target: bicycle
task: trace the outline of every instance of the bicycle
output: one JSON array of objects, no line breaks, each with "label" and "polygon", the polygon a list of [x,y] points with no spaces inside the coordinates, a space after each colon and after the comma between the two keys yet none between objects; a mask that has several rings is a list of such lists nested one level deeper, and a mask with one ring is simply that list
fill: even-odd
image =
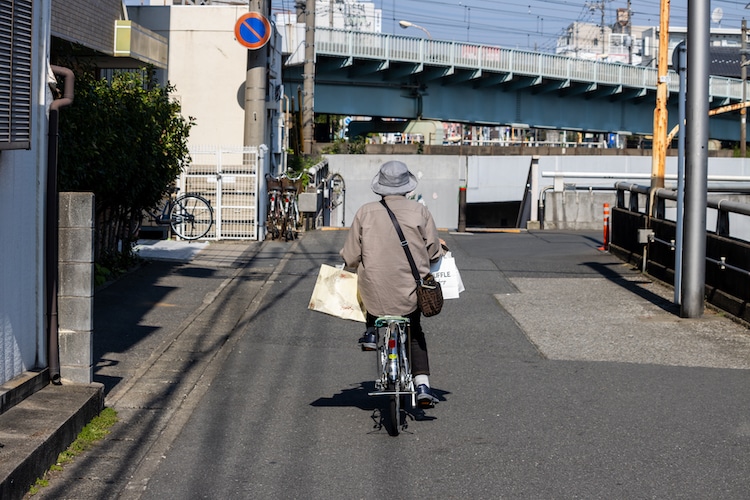
[{"label": "bicycle", "polygon": [[283,192],[283,225],[282,232],[287,242],[296,238],[296,231],[300,223],[300,214],[297,199],[302,184],[300,180],[302,176],[302,171],[296,177],[292,177],[286,174],[281,177],[281,181]]},{"label": "bicycle", "polygon": [[282,205],[282,186],[281,179],[274,177],[267,173],[266,176],[268,199],[267,228],[273,240],[279,238],[283,230],[283,218],[284,220]]},{"label": "bicycle", "polygon": [[375,382],[375,391],[367,394],[371,396],[389,396],[388,417],[387,429],[390,435],[397,436],[401,427],[401,414],[402,402],[408,402],[412,409],[417,407],[416,394],[409,361],[410,357],[410,322],[408,318],[399,316],[384,316],[376,318],[375,325],[377,332],[377,366],[379,377]]},{"label": "bicycle", "polygon": [[173,186],[159,213],[155,210],[147,212],[150,218],[158,225],[169,225],[175,235],[186,240],[194,240],[204,237],[212,227],[213,221],[213,210],[209,201],[197,194],[189,193],[177,196],[178,188]]}]

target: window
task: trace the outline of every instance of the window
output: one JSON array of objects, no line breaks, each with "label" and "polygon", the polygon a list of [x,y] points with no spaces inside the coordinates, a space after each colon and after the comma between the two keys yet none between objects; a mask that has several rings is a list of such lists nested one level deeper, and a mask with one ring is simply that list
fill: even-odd
[{"label": "window", "polygon": [[30,149],[31,129],[31,103],[32,91],[31,87],[32,19],[32,0],[0,0],[0,149]]}]

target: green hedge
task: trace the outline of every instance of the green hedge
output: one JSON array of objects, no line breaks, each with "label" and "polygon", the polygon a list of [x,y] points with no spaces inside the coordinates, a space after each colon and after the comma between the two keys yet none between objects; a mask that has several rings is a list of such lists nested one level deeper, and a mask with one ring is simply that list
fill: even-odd
[{"label": "green hedge", "polygon": [[59,149],[59,191],[89,191],[95,193],[96,207],[96,263],[107,265],[131,257],[132,242],[136,239],[144,211],[159,205],[189,159],[187,140],[190,129],[194,124],[193,118],[182,118],[180,104],[168,97],[174,89],[170,84],[163,88],[156,84],[149,71],[116,73],[111,80],[93,78],[90,72],[83,71],[76,75],[74,103],[60,112]]}]

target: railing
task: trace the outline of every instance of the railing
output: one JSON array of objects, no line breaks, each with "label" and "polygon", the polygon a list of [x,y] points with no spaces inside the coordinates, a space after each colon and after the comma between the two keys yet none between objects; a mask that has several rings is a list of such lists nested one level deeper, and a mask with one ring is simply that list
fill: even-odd
[{"label": "railing", "polygon": [[[642,259],[644,270],[668,283],[674,283],[677,246],[677,226],[674,215],[677,196],[676,190],[664,188],[653,190],[653,211],[649,206],[651,195],[651,187],[621,182],[615,184],[617,191],[616,203],[612,213],[612,225],[610,251],[628,260]],[[708,215],[716,218],[714,229],[706,228],[705,278],[706,296],[709,302],[737,317],[746,321],[750,319],[750,271],[747,266],[750,261],[750,238],[747,231],[750,224],[750,204],[741,201],[744,194],[713,196],[707,200]],[[729,219],[733,220],[731,229]],[[668,208],[667,201],[671,202]]]},{"label": "railing", "polygon": [[[330,211],[327,205],[327,201],[329,197],[329,185],[331,177],[328,167],[328,160],[325,158],[307,170],[309,179],[307,192],[300,194],[300,210],[303,214],[305,229],[312,229],[323,226],[328,225],[327,222],[330,218]],[[316,189],[309,189],[313,187]]]},{"label": "railing", "polygon": [[[379,60],[385,69],[391,61],[421,66],[445,67],[447,75],[458,69],[475,71],[477,77],[485,71],[515,75],[561,80],[567,84],[574,82],[592,87],[599,85],[611,86],[620,91],[624,87],[641,91],[655,90],[658,76],[655,68],[572,58],[566,56],[476,44],[411,37],[380,33],[361,32],[317,27],[315,37],[315,54],[349,58],[349,64],[353,58]],[[742,80],[710,75],[709,80],[709,97],[742,101]],[[669,71],[669,92],[679,92],[679,80],[675,72]],[[287,64],[298,64],[303,61],[299,58],[291,58]]]},{"label": "railing", "polygon": [[[646,180],[652,177],[652,173],[638,172],[606,172],[584,171],[543,171],[540,175],[544,178],[554,178],[553,188],[558,192],[564,189],[564,180],[569,179],[611,179]],[[708,190],[716,192],[738,192],[747,193],[747,187],[750,183],[750,176],[737,175],[707,174]],[[632,189],[635,193],[648,194],[649,186],[641,186],[629,183],[616,183],[612,189],[616,191]],[[677,174],[665,174],[663,179],[673,181],[676,186]],[[665,192],[672,191],[668,188]],[[645,193],[640,191],[646,189]]]},{"label": "railing", "polygon": [[513,147],[529,147],[538,148],[542,147],[559,148],[607,148],[608,144],[604,141],[586,142],[564,141],[547,141],[549,140],[519,139],[480,139],[464,139],[460,141],[462,145],[473,146],[490,146]]}]

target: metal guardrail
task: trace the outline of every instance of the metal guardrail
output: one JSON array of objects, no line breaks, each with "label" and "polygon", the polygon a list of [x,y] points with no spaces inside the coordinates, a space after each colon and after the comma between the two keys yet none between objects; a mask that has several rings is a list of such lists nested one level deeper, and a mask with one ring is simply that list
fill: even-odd
[{"label": "metal guardrail", "polygon": [[[730,234],[730,213],[745,216],[750,216],[750,204],[729,200],[724,197],[709,197],[706,204],[707,209],[716,210],[716,221],[715,234],[724,237],[736,237]],[[668,188],[659,188],[654,191],[653,201],[654,205],[654,218],[665,219],[665,200],[677,202],[677,190]],[[651,190],[649,186],[633,184],[626,182],[618,182],[614,185],[617,192],[617,206],[625,209],[624,193],[628,192],[643,195],[647,201]],[[634,212],[640,212],[636,197],[631,196],[627,209]],[[649,207],[647,206],[642,209],[644,214],[649,212]],[[740,181],[748,181],[747,177],[741,177]],[[717,176],[724,180],[724,176]],[[746,223],[750,223],[749,219]]]},{"label": "metal guardrail", "polygon": [[[730,214],[750,216],[750,204],[728,200],[724,198],[709,198],[706,205],[708,209],[716,210],[716,222],[714,234],[721,237],[730,238]],[[650,186],[638,185],[619,181],[615,186],[617,193],[617,208],[627,208],[632,212],[640,212],[637,198],[632,195],[642,194],[647,201],[650,190]],[[677,201],[677,191],[669,188],[659,188],[654,191],[653,201],[654,205],[654,217],[658,219],[666,219],[665,200]],[[714,264],[723,269],[731,269],[750,277],[750,270],[727,262],[727,257],[722,256],[717,259],[707,256],[706,261]],[[661,239],[654,235],[650,235],[649,241],[665,245],[672,250],[676,250],[676,242],[672,239],[668,240]],[[626,191],[631,193],[629,205],[625,206],[624,195]],[[647,202],[642,213],[646,214],[649,210]]]},{"label": "metal guardrail", "polygon": [[[609,250],[627,261],[635,261],[639,256],[642,261],[643,270],[663,281],[675,285],[675,303],[679,303],[682,286],[681,275],[688,270],[682,268],[682,255],[683,249],[678,241],[679,223],[672,218],[667,217],[667,199],[676,207],[677,191],[665,188],[653,189],[647,186],[618,181],[616,206],[612,212],[613,227]],[[747,264],[750,260],[750,238],[731,235],[729,226],[730,214],[734,217],[733,226],[750,224],[750,204],[727,200],[727,193],[707,200],[706,209],[716,211],[716,230],[706,229],[705,270],[705,300],[742,320],[750,321],[750,271]],[[625,200],[628,192],[630,200]]]},{"label": "metal guardrail", "polygon": [[[354,58],[380,61],[383,70],[392,62],[417,64],[417,72],[426,66],[446,68],[446,76],[451,74],[457,69],[474,71],[477,78],[484,72],[503,73],[509,81],[515,75],[544,79],[554,79],[562,82],[561,87],[569,86],[571,82],[588,86],[591,91],[599,85],[614,87],[619,93],[625,88],[636,90],[636,95],[643,95],[649,90],[656,90],[658,74],[656,68],[635,66],[624,64],[571,58],[566,56],[477,44],[412,37],[381,33],[362,32],[320,27],[315,28],[315,54],[344,57],[350,65]],[[709,76],[709,98],[742,101],[742,80],[716,76]],[[675,72],[669,71],[669,92],[679,92],[679,80]]]},{"label": "metal guardrail", "polygon": [[[624,172],[550,171],[543,171],[540,175],[544,178],[554,178],[553,185],[555,191],[562,191],[565,185],[564,180],[569,179],[633,179],[637,180],[642,179],[646,180],[652,177],[652,173]],[[729,185],[723,185],[713,184],[716,190],[731,192],[735,190],[737,184],[746,186],[750,181],[750,176],[736,175],[732,175],[713,174],[707,176],[707,182],[712,183],[725,182]],[[628,184],[623,184],[623,190],[626,186],[630,186],[636,192],[643,194],[648,194],[649,186],[640,186]],[[677,182],[677,174],[665,174],[663,179]],[[617,184],[611,189],[618,190]],[[708,190],[712,190],[711,184]],[[645,189],[645,193],[640,192]]]}]

